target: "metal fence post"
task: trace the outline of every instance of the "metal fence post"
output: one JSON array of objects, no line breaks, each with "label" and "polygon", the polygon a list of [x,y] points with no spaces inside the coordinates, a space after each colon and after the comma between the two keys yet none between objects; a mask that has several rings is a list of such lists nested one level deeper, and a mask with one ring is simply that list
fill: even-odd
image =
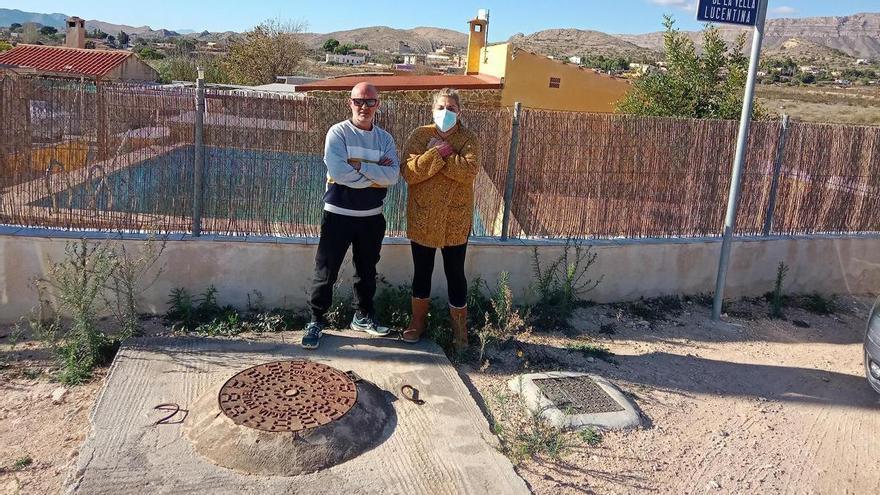
[{"label": "metal fence post", "polygon": [[199,68],[196,83],[196,106],[194,130],[194,163],[193,204],[192,235],[196,237],[200,236],[203,204],[203,178],[204,156],[204,122],[205,100],[204,75],[203,70]]},{"label": "metal fence post", "polygon": [[503,199],[503,209],[501,239],[503,241],[507,241],[509,236],[509,225],[512,205],[511,205],[514,189],[515,173],[519,135],[519,131],[521,108],[521,102],[515,102],[514,107],[508,162],[508,168]]},{"label": "metal fence post", "polygon": [[781,125],[781,133],[777,145],[770,191],[763,229],[763,235],[768,236],[770,235],[777,196],[778,184],[789,127],[790,120],[788,115],[783,115]]}]

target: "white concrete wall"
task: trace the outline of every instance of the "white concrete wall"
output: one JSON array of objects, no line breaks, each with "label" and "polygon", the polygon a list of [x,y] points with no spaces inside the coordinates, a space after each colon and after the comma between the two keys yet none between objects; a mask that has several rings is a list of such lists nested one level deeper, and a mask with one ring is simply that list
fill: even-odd
[{"label": "white concrete wall", "polygon": [[[172,288],[183,287],[199,293],[211,284],[219,289],[220,302],[244,307],[249,291],[260,290],[268,306],[305,307],[316,245],[313,239],[272,239],[252,237],[235,241],[209,236],[199,240],[176,235],[168,243],[163,259],[164,273],[158,282],[143,295],[143,310],[160,313],[165,311],[165,303]],[[800,237],[738,240],[734,245],[726,293],[728,297],[762,294],[772,289],[777,265],[781,260],[790,266],[785,291],[864,294],[880,292],[880,237]],[[720,244],[717,239],[684,240],[596,241],[592,243],[598,256],[592,272],[605,278],[590,298],[599,302],[619,301],[670,294],[692,294],[713,291]],[[32,280],[45,275],[49,260],[62,260],[65,243],[83,233],[1,228],[0,233],[0,322],[14,322],[36,304],[36,294],[30,284]],[[470,279],[479,275],[493,284],[502,271],[508,271],[517,298],[527,297],[532,278],[531,265],[532,249],[537,245],[542,258],[549,261],[563,252],[561,243],[518,241],[503,244],[498,241],[475,239],[468,249],[467,268]],[[411,276],[410,250],[407,241],[390,239],[383,248],[379,271],[391,284],[408,284]],[[439,255],[435,268],[434,295],[446,295]],[[350,291],[351,264],[346,262],[342,275]],[[121,241],[136,250],[143,241],[134,237]],[[88,234],[99,238],[105,234]]]}]

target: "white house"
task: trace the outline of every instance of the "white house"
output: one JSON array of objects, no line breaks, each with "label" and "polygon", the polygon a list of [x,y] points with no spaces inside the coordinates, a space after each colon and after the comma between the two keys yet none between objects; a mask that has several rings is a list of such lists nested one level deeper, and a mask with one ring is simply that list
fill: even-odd
[{"label": "white house", "polygon": [[365,57],[361,55],[357,55],[351,54],[346,55],[326,53],[325,56],[325,63],[335,63],[349,65],[361,65],[365,63]]},{"label": "white house", "polygon": [[426,64],[434,66],[447,65],[450,63],[450,57],[443,55],[431,54],[427,54],[425,57]]}]

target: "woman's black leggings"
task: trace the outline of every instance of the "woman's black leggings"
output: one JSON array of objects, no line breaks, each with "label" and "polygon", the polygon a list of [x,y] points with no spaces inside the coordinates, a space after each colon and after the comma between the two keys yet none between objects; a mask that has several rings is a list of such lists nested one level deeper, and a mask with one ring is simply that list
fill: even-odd
[{"label": "woman's black leggings", "polygon": [[[464,307],[467,302],[467,282],[464,269],[467,245],[466,243],[461,245],[441,248],[445,275],[447,282],[449,304],[455,307]],[[414,267],[412,289],[414,297],[424,299],[430,298],[432,273],[433,272],[436,248],[426,247],[411,241],[411,247]]]}]

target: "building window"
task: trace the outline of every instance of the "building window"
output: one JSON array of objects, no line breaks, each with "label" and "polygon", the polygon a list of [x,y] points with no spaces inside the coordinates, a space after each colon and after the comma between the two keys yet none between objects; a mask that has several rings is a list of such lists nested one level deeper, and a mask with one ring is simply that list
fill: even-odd
[{"label": "building window", "polygon": [[560,88],[561,80],[561,78],[552,77],[550,78],[549,87],[552,88]]}]

